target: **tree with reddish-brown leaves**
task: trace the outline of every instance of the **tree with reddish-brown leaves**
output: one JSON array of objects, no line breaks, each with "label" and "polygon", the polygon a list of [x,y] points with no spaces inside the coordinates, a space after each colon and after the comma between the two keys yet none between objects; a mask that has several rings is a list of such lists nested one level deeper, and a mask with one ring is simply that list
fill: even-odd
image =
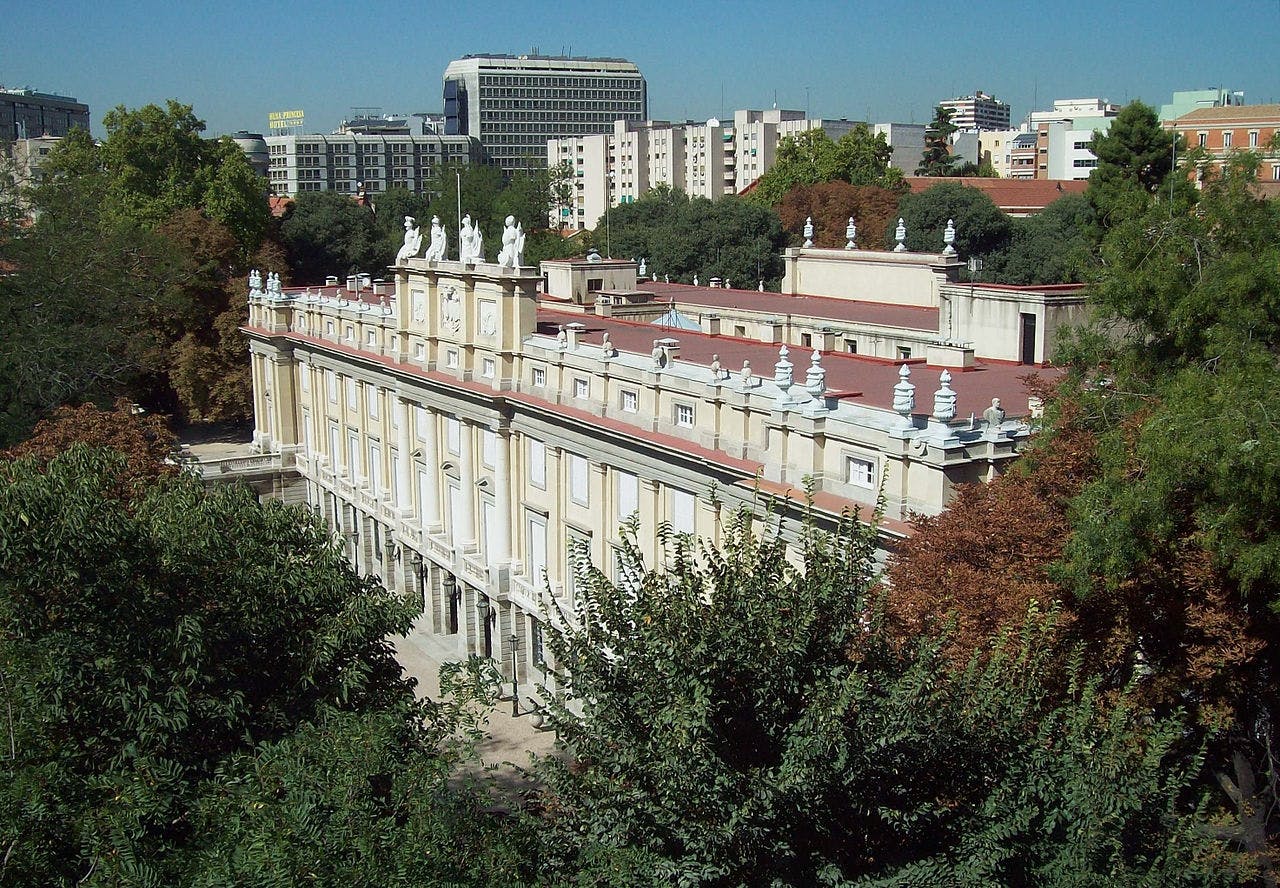
[{"label": "tree with reddish-brown leaves", "polygon": [[58,407],[48,418],[39,421],[29,439],[0,454],[5,460],[34,456],[44,463],[78,444],[109,448],[125,457],[125,467],[120,477],[129,482],[150,480],[178,472],[179,443],[162,416],[138,412],[136,406],[121,398],[112,410],[104,410],[91,404]]},{"label": "tree with reddish-brown leaves", "polygon": [[817,247],[842,248],[846,245],[846,231],[849,218],[854,218],[858,232],[858,246],[867,249],[884,249],[883,236],[891,218],[895,219],[900,195],[897,191],[872,185],[860,186],[837,180],[793,188],[785,194],[777,208],[785,231],[799,237],[807,219],[812,217],[814,226],[814,242]]}]

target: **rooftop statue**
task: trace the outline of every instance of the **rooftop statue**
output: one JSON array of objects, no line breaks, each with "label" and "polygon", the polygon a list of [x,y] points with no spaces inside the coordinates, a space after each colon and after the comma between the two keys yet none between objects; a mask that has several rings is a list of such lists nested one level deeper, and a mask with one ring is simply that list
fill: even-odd
[{"label": "rooftop statue", "polygon": [[893,252],[905,252],[907,249],[905,244],[906,236],[906,229],[904,219],[900,217],[895,230],[895,239],[898,243],[894,248]]},{"label": "rooftop statue", "polygon": [[847,241],[845,249],[850,250],[857,249],[856,242],[856,234],[857,230],[854,218],[851,216],[848,220],[846,231],[846,235]]},{"label": "rooftop statue", "polygon": [[814,246],[813,240],[814,232],[813,222],[811,217],[807,217],[803,230],[804,242],[803,247],[810,248]]},{"label": "rooftop statue", "polygon": [[445,258],[447,247],[447,236],[437,216],[433,216],[431,221],[430,242],[425,257],[428,261],[440,261]]},{"label": "rooftop statue", "polygon": [[403,225],[405,229],[404,242],[396,257],[396,265],[401,264],[407,259],[417,257],[422,250],[422,236],[415,218],[411,216],[405,216]]},{"label": "rooftop statue", "polygon": [[499,265],[503,267],[519,267],[523,261],[524,234],[519,223],[515,221],[514,216],[510,215],[505,218],[502,239],[502,246],[497,259]]},{"label": "rooftop statue", "polygon": [[480,232],[478,226],[473,224],[470,215],[466,214],[462,219],[459,236],[459,260],[464,263],[472,263],[478,261],[478,257],[482,256],[482,249],[480,245]]}]

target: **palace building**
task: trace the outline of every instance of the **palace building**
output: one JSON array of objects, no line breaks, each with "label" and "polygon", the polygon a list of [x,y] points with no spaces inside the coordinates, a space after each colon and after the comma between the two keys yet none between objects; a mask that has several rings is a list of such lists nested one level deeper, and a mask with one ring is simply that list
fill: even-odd
[{"label": "palace building", "polygon": [[1055,327],[1080,319],[1084,299],[1079,287],[1018,288],[959,283],[956,255],[792,248],[782,293],[666,283],[639,275],[635,261],[548,261],[540,269],[509,263],[403,260],[382,281],[359,275],[316,288],[283,289],[272,279],[252,284],[249,326],[255,404],[254,460],[291,479],[280,491],[315,508],[340,535],[355,566],[424,601],[420,630],[452,639],[457,651],[494,655],[521,683],[538,678],[546,597],[571,610],[583,559],[616,572],[625,528],[634,526],[647,563],[661,561],[660,526],[717,542],[722,520],[739,507],[781,510],[784,536],[795,533],[808,506],[823,526],[833,527],[849,509],[868,517],[881,498],[883,547],[910,532],[909,517],[943,510],[957,484],[991,479],[1015,459],[1031,432],[1025,374],[1048,369]]}]

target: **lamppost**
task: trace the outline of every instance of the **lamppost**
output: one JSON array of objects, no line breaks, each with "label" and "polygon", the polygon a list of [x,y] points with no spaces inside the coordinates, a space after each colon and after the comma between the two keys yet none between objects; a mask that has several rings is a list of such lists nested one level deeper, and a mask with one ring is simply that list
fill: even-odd
[{"label": "lamppost", "polygon": [[513,633],[509,638],[511,653],[511,676],[512,698],[512,714],[513,718],[519,716],[519,703],[518,688],[517,665],[517,652],[518,636]]},{"label": "lamppost", "polygon": [[606,175],[608,184],[605,219],[606,219],[606,258],[611,258],[611,237],[609,215],[609,210],[612,204],[613,198],[613,184],[615,177],[614,171],[609,171]]},{"label": "lamppost", "polygon": [[477,609],[481,624],[482,632],[483,653],[486,658],[492,658],[492,645],[489,620],[490,620],[491,607],[487,597],[481,594],[477,603]]},{"label": "lamppost", "polygon": [[411,557],[411,565],[418,579],[420,596],[422,603],[422,613],[426,613],[428,604],[425,589],[425,570],[423,557],[420,552],[414,551]]}]

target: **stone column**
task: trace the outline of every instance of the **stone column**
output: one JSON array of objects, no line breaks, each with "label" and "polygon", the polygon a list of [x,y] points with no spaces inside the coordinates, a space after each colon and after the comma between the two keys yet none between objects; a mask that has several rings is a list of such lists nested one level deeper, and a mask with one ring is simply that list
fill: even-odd
[{"label": "stone column", "polygon": [[396,504],[399,514],[403,517],[409,517],[413,512],[413,483],[410,469],[412,462],[409,427],[409,413],[406,400],[402,397],[396,395],[393,407],[397,424],[397,434],[396,438],[398,455],[395,485],[397,493]]},{"label": "stone column", "polygon": [[422,431],[423,443],[423,459],[426,469],[426,484],[423,493],[425,500],[420,506],[420,513],[424,530],[428,533],[439,533],[442,529],[440,505],[438,440],[438,421],[435,413],[427,407],[424,411],[427,427]]},{"label": "stone column", "polygon": [[474,459],[474,433],[471,424],[464,420],[460,420],[460,456],[459,467],[462,513],[460,517],[461,528],[454,528],[455,538],[454,543],[460,550],[474,553],[477,541],[475,516],[477,491],[475,482]]},{"label": "stone column", "polygon": [[490,564],[495,567],[506,566],[511,562],[511,514],[512,506],[510,444],[509,430],[499,429],[495,431],[496,437],[496,449],[494,475],[494,488],[496,520],[494,551],[489,553]]}]

